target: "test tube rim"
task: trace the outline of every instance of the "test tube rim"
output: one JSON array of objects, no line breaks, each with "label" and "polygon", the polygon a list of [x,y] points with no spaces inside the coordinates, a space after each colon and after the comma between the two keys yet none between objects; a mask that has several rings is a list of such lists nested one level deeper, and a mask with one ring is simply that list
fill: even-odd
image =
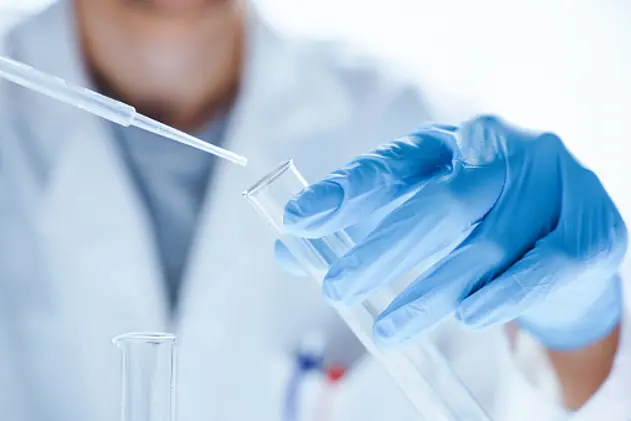
[{"label": "test tube rim", "polygon": [[[295,165],[293,159],[288,160],[284,161],[273,170],[266,175],[257,182],[250,188],[243,192],[242,195],[247,198],[251,198],[253,197],[262,190],[266,188],[288,171],[293,171],[296,175],[300,176],[298,172],[295,169]],[[304,184],[306,185],[306,181]]]},{"label": "test tube rim", "polygon": [[144,342],[151,343],[176,342],[176,336],[170,333],[154,332],[135,332],[131,333],[126,333],[116,337],[111,341],[115,344],[118,344],[122,342]]}]

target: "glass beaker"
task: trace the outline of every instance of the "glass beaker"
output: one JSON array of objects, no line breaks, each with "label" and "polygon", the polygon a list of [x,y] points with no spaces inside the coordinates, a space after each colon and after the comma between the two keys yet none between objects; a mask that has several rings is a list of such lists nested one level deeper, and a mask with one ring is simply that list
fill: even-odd
[{"label": "glass beaker", "polygon": [[[490,418],[453,370],[442,354],[429,341],[419,341],[411,345],[397,349],[385,350],[377,346],[372,340],[372,327],[378,315],[390,304],[397,294],[390,286],[379,291],[360,304],[352,307],[336,306],[336,310],[371,354],[383,365],[426,421],[490,421]],[[309,185],[291,161],[287,161],[268,174],[243,194],[257,212],[275,231],[277,235],[305,271],[321,284],[331,263],[345,255],[353,246],[353,241],[343,230],[323,238],[313,240],[287,235],[283,229],[284,208],[287,202]]]},{"label": "glass beaker", "polygon": [[175,390],[176,356],[175,350],[176,340],[175,335],[166,333],[129,333],[114,338],[113,343],[122,351],[122,421],[175,421]]}]

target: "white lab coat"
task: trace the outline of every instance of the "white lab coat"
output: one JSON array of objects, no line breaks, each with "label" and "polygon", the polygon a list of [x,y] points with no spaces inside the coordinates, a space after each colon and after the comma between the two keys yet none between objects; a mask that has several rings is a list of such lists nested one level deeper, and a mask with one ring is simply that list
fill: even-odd
[{"label": "white lab coat", "polygon": [[[0,96],[3,121],[0,150],[0,404],[3,420],[111,421],[119,416],[120,378],[117,353],[109,339],[125,331],[174,330],[179,336],[178,414],[180,420],[277,421],[281,416],[284,391],[294,363],[293,352],[307,331],[320,330],[327,334],[330,355],[344,362],[360,349],[336,314],[322,302],[314,282],[289,276],[276,267],[272,254],[273,236],[241,197],[239,193],[281,161],[291,156],[308,179],[316,179],[357,153],[409,130],[432,117],[431,108],[414,87],[379,63],[353,55],[334,46],[284,39],[254,12],[249,30],[250,45],[243,88],[228,129],[226,146],[251,158],[248,170],[222,163],[209,186],[208,200],[202,213],[181,295],[181,311],[176,321],[169,320],[164,288],[148,218],[104,121],[5,83]],[[472,335],[456,334],[449,323],[435,338],[488,409],[500,419],[561,420],[564,415],[522,375],[524,371],[510,355],[501,330]],[[89,85],[79,56],[70,3],[64,0],[10,33],[4,53],[81,85]],[[366,356],[357,361],[339,391],[332,420],[415,420],[415,413],[379,366]],[[626,405],[622,384],[630,378],[626,344],[611,380],[592,402],[592,411]],[[583,420],[592,420],[587,406]]]}]

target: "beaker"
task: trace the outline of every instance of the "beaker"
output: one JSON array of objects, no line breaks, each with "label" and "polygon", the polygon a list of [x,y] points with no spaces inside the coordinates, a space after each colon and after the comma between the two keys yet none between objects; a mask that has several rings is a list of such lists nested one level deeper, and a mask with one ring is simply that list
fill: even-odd
[{"label": "beaker", "polygon": [[113,343],[122,351],[122,421],[175,421],[175,409],[176,339],[175,335],[166,333],[129,333],[114,338]]},{"label": "beaker", "polygon": [[[397,295],[393,287],[386,287],[371,296],[361,304],[349,307],[336,306],[336,310],[371,354],[382,364],[426,421],[491,421],[489,417],[443,356],[431,342],[422,340],[402,348],[386,350],[378,347],[372,339],[372,327],[377,317],[392,301]],[[287,202],[309,185],[291,161],[287,161],[268,174],[243,194],[258,213],[272,228],[304,270],[321,284],[331,264],[346,254],[354,245],[352,239],[343,231],[315,240],[286,235],[283,228],[284,208]]]}]

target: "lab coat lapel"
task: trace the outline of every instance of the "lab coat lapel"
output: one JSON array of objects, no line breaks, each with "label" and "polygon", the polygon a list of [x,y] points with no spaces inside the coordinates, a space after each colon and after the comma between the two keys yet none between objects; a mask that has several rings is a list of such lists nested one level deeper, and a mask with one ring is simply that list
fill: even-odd
[{"label": "lab coat lapel", "polygon": [[[117,146],[105,121],[40,95],[21,90],[18,97],[31,107],[28,113],[22,114],[34,132],[35,149],[40,150],[39,156],[50,162],[44,163],[45,193],[44,212],[48,233],[64,244],[73,260],[84,261],[74,256],[82,256],[88,262],[92,279],[113,272],[119,274],[104,285],[114,290],[118,281],[123,290],[138,290],[147,300],[144,305],[153,310],[154,316],[167,312],[159,303],[165,298],[149,291],[160,290],[159,265],[151,245],[152,241],[147,215],[122,158],[118,154]],[[38,68],[82,86],[91,86],[81,60],[75,28],[72,5],[66,1],[61,1],[12,37],[15,57]],[[97,289],[100,282],[94,282]]]},{"label": "lab coat lapel", "polygon": [[[43,358],[42,370],[61,370],[65,367],[79,367],[79,372],[48,373],[54,383],[60,378],[72,378],[73,390],[43,384],[41,396],[48,396],[54,389],[63,394],[73,393],[73,413],[81,414],[84,419],[113,419],[119,402],[108,402],[104,397],[118,397],[119,373],[112,369],[117,366],[117,351],[103,343],[118,334],[136,330],[161,330],[165,328],[167,315],[160,274],[146,215],[104,122],[85,113],[17,87],[11,91],[17,113],[16,129],[32,150],[33,161],[41,180],[40,234],[49,265],[45,288],[49,288],[54,302],[50,320],[41,326],[42,342],[47,343],[45,351],[51,358]],[[89,85],[79,56],[71,3],[62,1],[13,33],[8,42],[9,54],[37,68],[84,86]],[[44,406],[53,412],[58,407],[51,403]],[[56,366],[49,364],[55,357],[60,361]],[[69,396],[59,396],[59,402],[67,401]],[[73,346],[75,341],[80,341],[80,346]],[[49,413],[49,419],[57,419]]]}]

